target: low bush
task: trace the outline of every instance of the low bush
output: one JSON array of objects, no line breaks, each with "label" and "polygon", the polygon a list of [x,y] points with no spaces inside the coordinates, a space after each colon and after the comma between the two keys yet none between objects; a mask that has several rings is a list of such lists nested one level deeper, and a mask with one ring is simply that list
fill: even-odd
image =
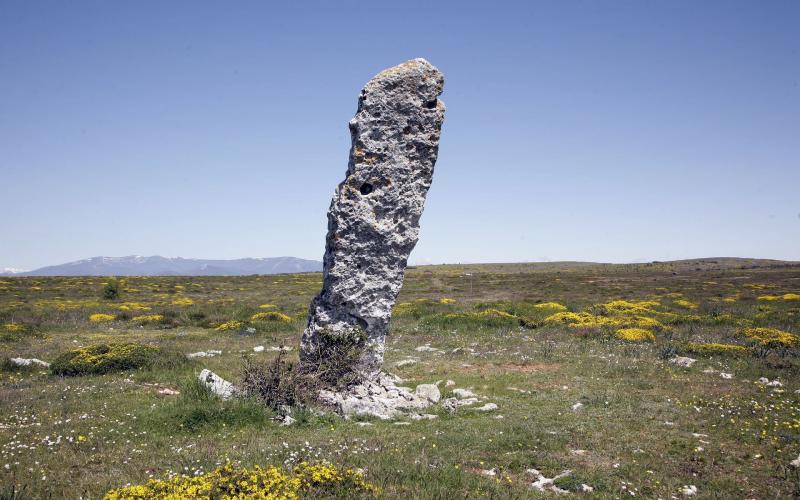
[{"label": "low bush", "polygon": [[54,375],[73,376],[108,373],[109,372],[152,367],[158,363],[163,365],[176,364],[186,360],[183,356],[178,354],[165,352],[157,346],[135,343],[117,343],[113,344],[99,344],[65,352],[56,357],[49,368]]},{"label": "low bush", "polygon": [[378,488],[364,480],[361,474],[351,469],[341,469],[325,463],[310,464],[305,461],[295,465],[290,474],[275,466],[263,468],[257,465],[249,469],[243,468],[229,463],[201,476],[178,476],[164,480],[151,480],[146,484],[129,486],[107,492],[104,497],[105,500],[136,500],[144,498],[193,498],[197,499],[276,498],[294,499],[303,498],[360,498],[376,496],[379,492]]},{"label": "low bush", "polygon": [[279,312],[273,311],[267,312],[260,312],[255,314],[251,317],[251,321],[274,321],[287,323],[292,322],[292,318],[285,314]]}]

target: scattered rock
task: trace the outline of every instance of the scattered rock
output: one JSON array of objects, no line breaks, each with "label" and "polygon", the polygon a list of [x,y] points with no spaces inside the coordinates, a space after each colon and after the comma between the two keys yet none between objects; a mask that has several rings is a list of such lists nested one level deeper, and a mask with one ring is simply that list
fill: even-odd
[{"label": "scattered rock", "polygon": [[180,393],[179,391],[174,389],[168,388],[162,388],[157,391],[158,394],[163,395],[179,395]]},{"label": "scattered rock", "polygon": [[280,425],[283,426],[289,426],[295,423],[297,421],[292,416],[288,414],[284,416]]},{"label": "scattered rock", "polygon": [[432,347],[428,344],[420,346],[419,346],[414,349],[418,352],[439,352],[439,349]]},{"label": "scattered rock", "polygon": [[437,418],[438,418],[438,416],[434,414],[413,414],[409,416],[409,418],[416,421],[423,420],[433,420]]},{"label": "scattered rock", "polygon": [[417,360],[408,358],[410,359],[408,359],[402,360],[394,364],[395,367],[400,368],[407,366],[412,365],[417,363]]},{"label": "scattered rock", "polygon": [[38,365],[46,368],[50,366],[50,363],[44,361],[36,358],[10,358],[10,362],[18,366],[25,366]]},{"label": "scattered rock", "polygon": [[229,399],[234,395],[235,391],[233,384],[223,379],[214,373],[207,369],[203,369],[198,378],[203,384],[211,390],[211,392],[219,396],[223,399]]},{"label": "scattered rock", "polygon": [[577,411],[581,410],[584,406],[584,404],[580,402],[576,402],[576,403],[571,406],[571,407],[573,411]]},{"label": "scattered rock", "polygon": [[479,401],[477,398],[468,398],[460,400],[454,397],[450,397],[443,400],[441,404],[442,408],[449,413],[455,413],[457,409],[463,406],[469,406]]},{"label": "scattered rock", "polygon": [[790,465],[797,468],[800,468],[800,455],[798,455],[798,457],[790,462]]},{"label": "scattered rock", "polygon": [[733,379],[733,374],[724,372],[721,372],[720,374],[721,378],[728,380]]},{"label": "scattered rock", "polygon": [[287,352],[292,350],[292,347],[288,346],[282,346],[278,347],[272,346],[267,350],[270,352],[281,352],[279,351]]},{"label": "scattered rock", "polygon": [[676,356],[669,360],[670,363],[681,367],[691,367],[697,360],[692,358],[681,356]]},{"label": "scattered rock", "polygon": [[698,490],[698,488],[694,485],[684,485],[680,492],[685,496],[693,496],[697,494]]},{"label": "scattered rock", "polygon": [[568,491],[557,487],[554,483],[557,480],[572,475],[572,470],[566,470],[557,475],[552,478],[548,478],[536,469],[529,469],[525,471],[534,477],[534,481],[531,485],[532,488],[538,491],[549,491],[562,494],[570,493]]},{"label": "scattered rock", "polygon": [[477,411],[486,412],[488,412],[493,411],[498,409],[498,406],[494,403],[488,403],[480,407],[474,409]]},{"label": "scattered rock", "polygon": [[382,373],[375,380],[370,379],[350,388],[345,392],[335,392],[326,390],[320,391],[319,397],[320,401],[334,408],[347,418],[353,416],[370,416],[385,420],[400,417],[406,412],[423,409],[433,404],[440,395],[438,387],[434,384],[420,384],[413,393],[409,388],[395,385],[401,380],[395,376]]},{"label": "scattered rock", "polygon": [[386,336],[393,306],[402,285],[407,260],[418,239],[419,223],[428,189],[431,184],[445,108],[438,98],[443,89],[444,76],[425,59],[414,59],[383,71],[370,80],[362,90],[356,115],[349,123],[352,143],[346,178],[336,189],[328,213],[328,229],[324,262],[323,289],[311,303],[308,325],[302,335],[300,363],[312,361],[319,354],[320,332],[349,332],[356,328],[365,329],[368,339],[360,363],[361,371],[373,378],[379,375],[384,356]]},{"label": "scattered rock", "polygon": [[445,383],[445,387],[451,387],[455,385],[456,385],[455,381],[451,380],[447,380]]},{"label": "scattered rock", "polygon": [[260,352],[264,352],[265,348],[263,345],[261,345],[253,347],[253,351],[258,353]]},{"label": "scattered rock", "polygon": [[456,397],[460,399],[471,398],[476,397],[476,394],[471,391],[467,389],[465,389],[457,388],[452,391],[455,397]]},{"label": "scattered rock", "polygon": [[440,392],[438,388],[435,384],[419,384],[415,390],[415,394],[417,397],[424,398],[433,403],[438,403],[441,398]]},{"label": "scattered rock", "polygon": [[217,355],[221,355],[223,351],[217,350],[211,350],[207,351],[203,351],[187,354],[187,358],[200,358],[213,357]]}]

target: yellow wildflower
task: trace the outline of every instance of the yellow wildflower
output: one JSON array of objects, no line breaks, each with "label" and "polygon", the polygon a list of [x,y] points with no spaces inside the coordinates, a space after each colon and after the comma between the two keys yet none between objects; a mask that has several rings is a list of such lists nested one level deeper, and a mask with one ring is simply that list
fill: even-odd
[{"label": "yellow wildflower", "polygon": [[94,322],[102,322],[113,321],[116,317],[113,315],[100,313],[96,313],[89,316],[89,321]]},{"label": "yellow wildflower", "polygon": [[633,342],[638,342],[655,341],[655,335],[650,331],[640,328],[626,328],[624,329],[620,329],[615,332],[615,335],[618,339]]},{"label": "yellow wildflower", "polygon": [[756,327],[754,328],[748,328],[743,331],[743,334],[749,339],[757,342],[763,345],[778,345],[788,347],[796,345],[798,341],[798,336],[792,333],[772,328]]},{"label": "yellow wildflower", "polygon": [[238,329],[242,328],[243,324],[241,321],[232,320],[221,324],[214,329],[220,331],[238,330]]},{"label": "yellow wildflower", "polygon": [[542,309],[548,309],[554,311],[565,311],[567,310],[566,306],[556,302],[547,302],[543,303],[535,304],[533,308]]},{"label": "yellow wildflower", "polygon": [[251,318],[252,321],[272,321],[283,322],[287,323],[292,321],[291,317],[285,314],[279,312],[273,311],[267,312],[262,312],[254,314]]}]

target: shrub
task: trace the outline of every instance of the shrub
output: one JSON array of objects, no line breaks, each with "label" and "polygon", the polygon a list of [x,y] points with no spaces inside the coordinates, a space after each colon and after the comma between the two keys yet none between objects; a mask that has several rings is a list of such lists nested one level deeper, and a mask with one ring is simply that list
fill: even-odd
[{"label": "shrub", "polygon": [[285,360],[285,351],[280,351],[277,357],[267,363],[254,361],[250,359],[246,360],[241,380],[241,386],[245,394],[254,398],[262,404],[278,411],[284,406],[293,406],[311,401],[317,396],[314,390],[317,384],[310,383],[301,376],[296,364]]},{"label": "shrub", "polygon": [[358,371],[360,358],[364,351],[366,340],[366,333],[359,328],[344,332],[332,332],[324,329],[316,334],[318,343],[316,351],[307,353],[301,365],[286,359],[286,354],[282,349],[276,358],[269,362],[247,361],[241,379],[241,387],[246,395],[253,397],[263,404],[278,411],[284,406],[304,405],[316,401],[320,390],[325,389],[341,390],[362,380],[362,374]]},{"label": "shrub", "polygon": [[743,332],[744,336],[753,341],[765,346],[792,347],[798,343],[798,336],[792,333],[772,328],[756,327],[754,328],[746,328]]},{"label": "shrub", "polygon": [[285,314],[278,312],[272,311],[267,312],[261,312],[254,314],[251,318],[252,321],[274,321],[288,323],[292,321],[291,317]]},{"label": "shrub", "polygon": [[344,388],[360,381],[361,376],[358,371],[360,359],[366,347],[367,335],[363,329],[355,328],[343,331],[335,331],[323,329],[316,333],[316,345],[313,351],[306,351],[303,359],[302,368],[303,375],[313,377],[326,387]]},{"label": "shrub", "polygon": [[620,329],[615,332],[615,337],[621,340],[632,342],[651,342],[655,340],[655,335],[651,331],[640,328],[623,328],[625,329]]},{"label": "shrub", "polygon": [[567,307],[559,303],[555,302],[546,302],[544,303],[540,303],[533,305],[537,309],[546,309],[555,312],[560,312],[567,311]]},{"label": "shrub", "polygon": [[51,364],[50,369],[53,374],[58,375],[70,376],[107,373],[108,372],[142,368],[152,366],[164,352],[159,347],[136,343],[118,343],[116,344],[98,344],[79,349],[68,351],[57,356]]},{"label": "shrub", "polygon": [[113,315],[100,313],[96,313],[89,316],[89,321],[92,322],[102,322],[113,321],[116,317]]},{"label": "shrub", "polygon": [[237,330],[241,329],[244,325],[242,321],[231,320],[221,324],[214,329],[217,331],[226,331]]},{"label": "shrub", "polygon": [[156,322],[164,320],[164,316],[159,314],[152,315],[146,315],[136,316],[132,318],[132,321],[143,322],[143,323],[150,322]]},{"label": "shrub", "polygon": [[106,300],[116,300],[120,295],[120,285],[118,281],[114,280],[107,283],[103,286],[102,293],[102,298]]},{"label": "shrub", "polygon": [[356,496],[373,496],[379,493],[378,488],[364,480],[361,474],[351,469],[342,470],[325,463],[310,464],[303,461],[294,467],[290,474],[275,466],[261,467],[257,465],[249,469],[244,468],[228,463],[204,475],[192,477],[178,476],[164,480],[151,480],[146,484],[129,486],[107,492],[104,500],[132,500],[144,498],[189,498],[206,499],[217,498],[221,499],[236,498],[284,498],[288,499],[309,498],[350,498]]}]

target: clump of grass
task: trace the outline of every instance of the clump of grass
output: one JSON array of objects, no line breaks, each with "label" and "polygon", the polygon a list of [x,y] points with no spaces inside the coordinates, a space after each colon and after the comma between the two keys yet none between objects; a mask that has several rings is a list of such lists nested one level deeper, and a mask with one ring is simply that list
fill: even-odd
[{"label": "clump of grass", "polygon": [[422,323],[428,326],[433,326],[444,329],[465,328],[479,326],[495,328],[500,328],[505,327],[509,328],[526,324],[525,320],[513,314],[492,308],[476,312],[469,312],[438,314],[431,315],[423,318]]},{"label": "clump of grass", "polygon": [[583,491],[583,481],[578,477],[573,474],[569,474],[558,478],[553,482],[554,486],[566,491],[573,492],[579,492]]},{"label": "clump of grass", "polygon": [[156,346],[137,343],[114,343],[110,344],[98,344],[65,352],[57,356],[50,366],[51,373],[64,376],[78,376],[152,367],[156,364],[169,365],[181,360],[176,353],[169,353]]},{"label": "clump of grass", "polygon": [[105,500],[133,500],[143,498],[285,498],[289,499],[304,498],[336,498],[371,497],[379,494],[379,488],[365,481],[362,475],[352,469],[341,469],[326,463],[310,464],[306,462],[300,462],[288,473],[275,466],[261,467],[257,465],[249,469],[244,468],[228,463],[206,474],[194,477],[186,476],[178,476],[164,480],[152,480],[143,485],[135,485],[109,491],[104,497]]},{"label": "clump of grass", "polygon": [[263,406],[251,398],[238,397],[227,400],[223,400],[216,396],[202,383],[197,378],[193,377],[180,384],[180,395],[177,400],[163,407],[153,417],[153,428],[178,431],[193,432],[201,428],[240,427],[250,425],[260,427],[268,424],[270,416],[264,410]]}]

